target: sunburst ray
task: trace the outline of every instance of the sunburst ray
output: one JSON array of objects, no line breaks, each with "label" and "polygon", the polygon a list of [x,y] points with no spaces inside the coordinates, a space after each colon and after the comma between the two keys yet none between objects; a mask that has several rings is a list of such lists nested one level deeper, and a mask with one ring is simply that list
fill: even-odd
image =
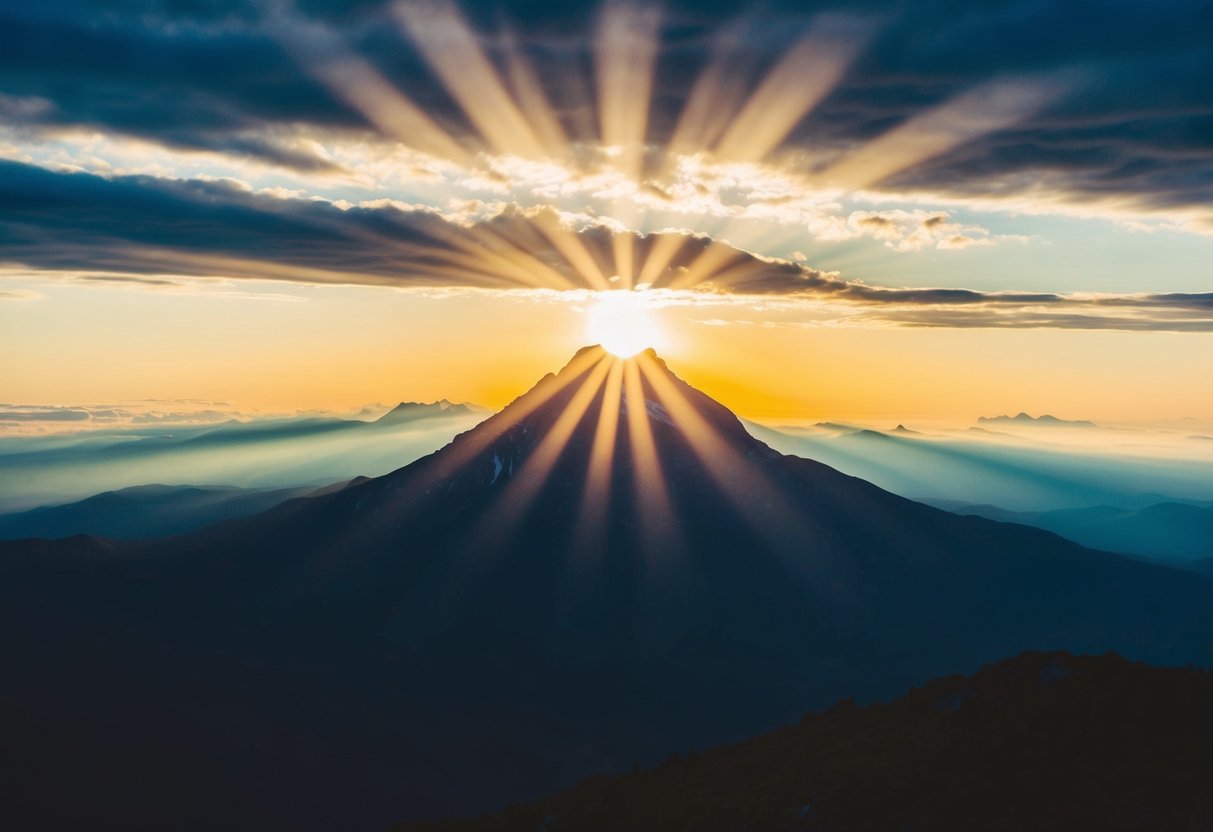
[{"label": "sunburst ray", "polygon": [[602,356],[579,384],[555,421],[518,469],[513,471],[506,481],[502,491],[493,502],[486,513],[468,535],[469,547],[474,550],[489,539],[498,539],[508,536],[524,521],[532,504],[542,488],[549,483],[550,476],[570,440],[602,388],[612,364],[610,359]]},{"label": "sunburst ray", "polygon": [[521,110],[481,48],[477,38],[454,3],[449,0],[399,0],[391,7],[396,18],[470,121],[497,152],[535,158],[544,155],[544,148],[532,127],[532,122]]},{"label": "sunburst ray", "polygon": [[812,534],[801,515],[774,485],[751,463],[719,435],[718,431],[694,407],[668,377],[650,354],[645,353],[637,357],[636,366],[685,436],[714,483],[773,550],[784,554],[784,543],[788,529],[796,529],[796,539],[812,538]]}]

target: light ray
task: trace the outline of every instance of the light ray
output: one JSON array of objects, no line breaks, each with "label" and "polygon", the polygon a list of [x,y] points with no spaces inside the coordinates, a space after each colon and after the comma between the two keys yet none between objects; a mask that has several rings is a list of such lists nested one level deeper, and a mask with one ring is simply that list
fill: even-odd
[{"label": "light ray", "polygon": [[706,150],[716,143],[744,102],[746,90],[745,78],[747,74],[741,67],[741,49],[744,45],[743,31],[740,25],[728,27],[717,34],[709,63],[697,78],[686,100],[667,145],[671,157],[692,155]]},{"label": "light ray", "polygon": [[436,496],[420,490],[419,486],[436,478],[451,482],[473,462],[480,458],[493,442],[531,415],[607,359],[607,355],[602,349],[585,349],[580,351],[559,375],[545,377],[537,386],[485,421],[477,430],[458,436],[442,453],[430,458],[434,466],[427,476],[404,483],[393,499],[392,513],[398,516],[408,515],[414,516],[423,512]]},{"label": "light ray", "polygon": [[575,287],[568,276],[560,273],[529,252],[504,239],[481,223],[464,228],[438,226],[430,232],[433,236],[452,248],[449,252],[434,248],[434,256],[455,263],[474,268],[479,264],[524,286],[564,289]]},{"label": "light ray", "polygon": [[398,276],[369,272],[238,257],[204,252],[184,252],[178,249],[145,245],[133,245],[106,251],[90,251],[89,256],[95,271],[127,271],[136,263],[141,270],[164,274],[209,278],[225,278],[236,277],[274,281],[297,282],[301,280],[328,285],[360,285],[401,286]]},{"label": "light ray", "polygon": [[691,444],[692,448],[714,482],[774,551],[784,551],[788,529],[798,529],[794,539],[811,539],[812,534],[798,512],[757,468],[718,435],[717,431],[690,403],[647,352],[637,357],[637,365],[661,402]]},{"label": "light ray", "polygon": [[533,67],[518,44],[513,32],[507,27],[502,29],[501,36],[509,82],[519,105],[550,157],[559,159],[568,154],[569,140]]},{"label": "light ray", "polygon": [[836,86],[867,39],[854,19],[824,15],[818,17],[804,36],[788,50],[751,95],[724,133],[715,149],[717,156],[728,160],[748,162],[760,161],[780,145],[796,125],[804,119]]},{"label": "light ray", "polygon": [[1037,79],[1032,81],[1006,80],[990,82],[960,95],[931,110],[914,117],[863,145],[828,168],[816,177],[822,184],[856,189],[874,185],[896,174],[949,151],[977,137],[1013,125],[1063,94],[1069,86],[1057,80],[1045,81]]},{"label": "light ray", "polygon": [[753,278],[760,280],[769,274],[770,265],[759,258],[747,257],[726,264],[721,268],[706,276],[694,285],[699,286],[710,284],[714,289],[719,290],[729,289],[738,293],[745,293],[746,283]]},{"label": "light ray", "polygon": [[608,359],[605,351],[598,349],[585,349],[578,353],[559,376],[548,376],[524,396],[511,403],[508,408],[497,413],[484,423],[493,429],[478,433],[474,442],[472,436],[465,437],[465,441],[455,444],[461,451],[450,455],[451,461],[448,467],[460,468],[468,459],[481,453],[491,442],[529,416],[574,382],[593,370],[597,365]]},{"label": "light ray", "polygon": [[418,252],[418,274],[424,274],[424,262],[427,257],[434,262],[428,264],[432,271],[453,276],[464,275],[479,280],[487,279],[494,280],[500,285],[535,288],[567,288],[555,280],[542,280],[525,267],[511,262],[506,258],[483,247],[477,247],[465,252],[438,248],[425,249]]},{"label": "light ray", "polygon": [[527,511],[542,487],[548,483],[550,475],[573,434],[601,389],[613,362],[602,356],[575,391],[555,422],[518,470],[509,477],[502,492],[469,535],[470,544],[473,548],[488,535],[497,538],[508,535],[525,518]]},{"label": "light ray", "polygon": [[531,221],[575,270],[584,277],[592,289],[605,290],[611,288],[608,279],[581,239],[561,222],[559,218],[554,212],[544,211],[533,217]]},{"label": "light ray", "polygon": [[681,289],[692,288],[708,281],[715,275],[743,258],[744,254],[726,243],[713,239],[686,268],[678,273],[673,273],[661,287],[671,289]]},{"label": "light ray", "polygon": [[623,0],[605,4],[599,18],[595,49],[595,63],[599,112],[600,141],[613,155],[614,165],[627,175],[638,179],[641,170],[657,49],[659,14],[656,8],[646,8]]},{"label": "light ray", "polygon": [[542,279],[550,288],[565,289],[578,288],[569,276],[552,267],[527,250],[508,239],[503,232],[479,224],[471,227],[472,234],[484,247],[524,274],[533,274],[535,279]]},{"label": "light ray", "polygon": [[639,274],[638,283],[653,286],[658,284],[670,264],[681,252],[690,238],[679,234],[660,234],[654,238],[643,260],[643,264]]},{"label": "light ray", "polygon": [[291,14],[287,3],[266,3],[268,30],[306,72],[326,87],[333,94],[361,114],[383,134],[423,151],[466,165],[472,161],[471,154],[407,95],[392,84],[367,61],[353,53],[336,34],[319,24],[300,19]]},{"label": "light ray", "polygon": [[630,232],[624,231],[611,234],[611,245],[615,266],[615,274],[620,278],[621,286],[624,290],[632,290],[635,285],[635,269],[634,265],[635,243],[634,237]]},{"label": "light ray", "polygon": [[[469,279],[490,286],[515,285],[528,288],[571,288],[572,284],[568,277],[551,268],[522,247],[506,243],[479,224],[465,229],[453,227],[445,221],[432,217],[423,225],[406,227],[431,241],[445,243],[448,248],[439,248],[429,243],[400,240],[388,233],[359,225],[309,215],[303,220],[313,226],[388,248],[407,259],[399,263],[398,273],[412,278],[424,276],[441,276],[444,283],[458,278]],[[389,282],[394,279],[394,275],[382,275]],[[530,246],[530,251],[541,250],[535,246]],[[435,264],[443,264],[441,268],[434,269]]]},{"label": "light ray", "polygon": [[392,6],[395,17],[472,123],[498,152],[533,158],[543,156],[543,149],[530,121],[521,111],[481,48],[476,37],[454,3],[448,0],[399,0]]},{"label": "light ray", "polygon": [[574,528],[574,551],[583,555],[591,549],[602,547],[604,527],[610,506],[612,472],[617,440],[623,376],[623,361],[611,360],[608,376],[603,388],[604,392],[587,470],[586,483]]},{"label": "light ray", "polygon": [[645,543],[655,551],[679,556],[684,548],[679,528],[674,523],[674,514],[662,465],[653,436],[637,358],[623,360],[623,400],[630,447],[635,497]]}]

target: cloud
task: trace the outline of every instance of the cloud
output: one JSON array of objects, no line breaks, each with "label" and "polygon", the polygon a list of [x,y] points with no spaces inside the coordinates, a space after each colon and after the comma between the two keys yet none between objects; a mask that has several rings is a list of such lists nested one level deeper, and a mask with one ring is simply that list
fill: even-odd
[{"label": "cloud", "polygon": [[[486,253],[493,241],[481,244],[436,213],[394,203],[345,210],[331,203],[304,199],[265,197],[232,182],[124,177],[105,178],[81,173],[55,173],[32,166],[0,161],[0,243],[6,260],[34,269],[93,273],[86,281],[121,282],[166,287],[174,282],[163,275],[273,279],[328,283],[400,284],[424,277],[430,286],[444,281],[496,285],[507,283],[510,271],[498,256]],[[458,251],[464,236],[473,253]]]},{"label": "cloud", "polygon": [[23,423],[28,422],[70,422],[87,421],[93,417],[87,410],[61,407],[51,407],[49,408],[17,409],[0,409],[0,423],[9,422]]},{"label": "cloud", "polygon": [[1028,238],[1018,235],[996,235],[980,225],[952,222],[947,212],[897,209],[876,212],[862,211],[852,212],[845,221],[845,231],[841,228],[828,235],[837,238],[846,238],[848,230],[855,236],[868,236],[883,242],[886,247],[901,252],[915,252],[931,248],[943,251],[964,249],[973,246],[991,246],[1001,242],[1026,242]]},{"label": "cloud", "polygon": [[1213,332],[1213,320],[1208,315],[1192,314],[1185,316],[1167,314],[1176,310],[1153,306],[1147,298],[1142,298],[1134,315],[1104,315],[1078,304],[1073,305],[1073,311],[1001,310],[989,307],[961,312],[947,308],[937,308],[929,310],[899,310],[874,317],[902,325],[941,328],[971,328],[1028,329],[1037,328],[1083,330],[1111,330],[1133,332],[1156,332],[1160,331],[1204,333]]},{"label": "cloud", "polygon": [[0,300],[17,301],[35,300],[43,298],[42,293],[27,289],[0,289]]},{"label": "cloud", "polygon": [[206,426],[247,416],[224,402],[182,400],[148,400],[117,403],[108,402],[64,405],[24,404],[0,404],[0,430],[7,435],[32,433],[39,434],[100,430],[121,432],[142,427],[166,426]]},{"label": "cloud", "polygon": [[204,410],[197,410],[193,411],[175,411],[165,412],[155,411],[135,414],[131,416],[130,421],[134,425],[149,424],[206,424],[227,421],[233,418],[232,411]]},{"label": "cloud", "polygon": [[[640,125],[647,146],[709,151],[725,161],[764,161],[786,172],[847,179],[886,194],[918,194],[991,200],[1048,199],[1110,212],[1136,210],[1180,217],[1209,233],[1213,167],[1208,89],[1213,88],[1213,7],[1202,0],[1171,0],[1149,4],[1006,0],[977,9],[962,0],[933,2],[930,14],[895,0],[766,3],[668,1],[654,14],[653,101]],[[430,3],[405,16],[411,38],[398,27],[390,0],[309,0],[292,4],[217,0],[211,3],[144,0],[107,4],[104,12],[86,0],[56,0],[48,4],[7,4],[0,12],[0,118],[25,130],[32,143],[69,129],[135,137],[170,147],[254,159],[308,176],[356,173],[300,137],[342,133],[389,147],[399,141],[469,158],[502,148],[528,152],[503,125],[523,122],[548,152],[555,136],[569,139],[568,157],[603,141],[598,125],[617,124],[609,92],[600,100],[595,61],[606,30],[582,8],[519,0],[490,4],[465,3],[460,17],[446,3]],[[646,196],[656,202],[684,199],[658,175],[644,178]],[[401,101],[432,123],[424,130],[400,131]],[[741,127],[721,128],[721,113]],[[627,76],[649,84],[643,71]]]},{"label": "cloud", "polygon": [[[21,268],[73,274],[88,269],[82,280],[155,289],[175,289],[175,276],[354,284],[430,289],[564,292],[619,287],[618,251],[629,251],[636,270],[630,277],[642,288],[688,299],[762,299],[794,304],[811,301],[832,303],[840,319],[917,326],[1000,327],[1194,331],[1213,331],[1213,293],[1148,293],[1113,295],[1072,295],[1044,292],[988,292],[956,288],[904,288],[868,285],[798,262],[758,256],[702,234],[674,231],[640,235],[593,217],[561,214],[549,208],[524,209],[511,205],[478,205],[448,215],[389,202],[344,208],[318,200],[268,197],[234,183],[54,173],[26,165],[0,162],[0,246]],[[894,245],[979,245],[990,238],[965,225],[965,237],[943,213],[881,212],[851,215],[849,222],[883,235]]]},{"label": "cloud", "polygon": [[162,287],[176,287],[182,285],[176,281],[160,278],[141,277],[126,275],[109,275],[89,274],[80,276],[78,279],[85,282],[104,283],[131,284],[140,286],[157,288]]},{"label": "cloud", "polygon": [[[445,212],[385,199],[353,205],[254,191],[243,182],[224,179],[177,180],[143,176],[109,176],[54,172],[30,165],[0,161],[0,240],[8,260],[29,269],[77,273],[81,281],[176,289],[175,277],[211,277],[398,286],[474,286],[484,288],[607,288],[618,269],[612,236],[628,232],[607,218],[562,213],[545,206],[524,208],[509,202],[487,203],[475,200],[452,203]],[[755,281],[744,261],[741,253],[684,231],[685,240],[661,245],[643,236],[637,243],[638,282],[686,288],[711,281],[718,286]],[[976,225],[948,222],[946,213],[900,210],[853,213],[830,232],[834,240],[868,234],[901,251],[990,243],[1001,238]]]},{"label": "cloud", "polygon": [[7,120],[50,132],[71,127],[99,129],[152,140],[168,146],[259,157],[279,165],[313,171],[327,169],[329,163],[306,152],[278,144],[267,136],[248,137],[249,128],[283,126],[298,123],[358,125],[359,119],[315,87],[251,20],[228,19],[223,25],[199,25],[165,5],[156,13],[131,3],[100,16],[85,3],[60,2],[58,15],[8,5],[0,13],[0,87],[8,92],[0,107]]},{"label": "cloud", "polygon": [[963,235],[954,235],[940,240],[936,243],[936,247],[941,250],[960,250],[974,246],[986,246],[993,245],[994,241],[990,238],[981,238],[967,237]]}]

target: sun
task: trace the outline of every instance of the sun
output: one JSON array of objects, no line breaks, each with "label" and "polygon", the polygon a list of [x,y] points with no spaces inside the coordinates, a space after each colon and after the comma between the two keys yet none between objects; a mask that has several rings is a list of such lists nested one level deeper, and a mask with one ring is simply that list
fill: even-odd
[{"label": "sun", "polygon": [[599,344],[607,351],[619,358],[631,357],[651,347],[657,348],[662,340],[660,327],[651,307],[640,292],[621,290],[604,293],[588,311],[587,334],[591,342]]}]

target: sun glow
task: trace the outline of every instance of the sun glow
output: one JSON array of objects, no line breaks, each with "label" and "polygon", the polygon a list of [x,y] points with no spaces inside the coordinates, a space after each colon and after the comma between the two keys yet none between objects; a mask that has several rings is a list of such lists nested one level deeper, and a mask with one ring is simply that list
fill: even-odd
[{"label": "sun glow", "polygon": [[607,351],[619,358],[629,358],[649,348],[660,348],[663,344],[660,327],[651,308],[638,292],[620,290],[604,293],[588,313],[587,332],[590,342],[599,344]]}]

